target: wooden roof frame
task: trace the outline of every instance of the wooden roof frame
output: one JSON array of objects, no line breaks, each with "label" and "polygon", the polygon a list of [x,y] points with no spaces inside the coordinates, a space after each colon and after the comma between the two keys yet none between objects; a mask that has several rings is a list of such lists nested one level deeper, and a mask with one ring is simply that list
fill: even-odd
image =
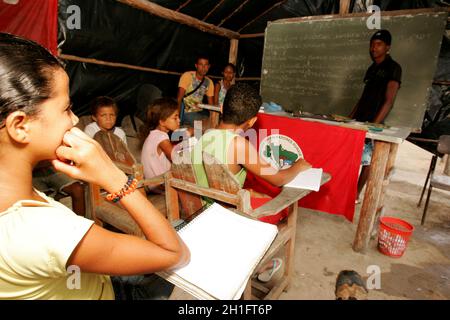
[{"label": "wooden roof frame", "polygon": [[[175,10],[169,9],[145,0],[116,0],[116,1],[147,12],[158,17],[189,26],[204,32],[228,38],[230,40],[229,63],[237,64],[238,45],[239,39],[246,39],[251,38],[264,37],[266,33],[244,34],[214,25],[177,11],[181,9],[191,2],[188,0]],[[118,67],[138,70],[156,73],[179,75],[179,72],[161,70],[152,68],[148,68],[126,64],[79,57],[60,53],[59,57],[66,60],[103,65],[114,67]],[[368,13],[349,13],[351,0],[340,0],[340,10],[338,15],[317,16],[282,19],[288,21],[317,19],[327,17],[327,18],[339,16],[345,17],[362,16],[370,14]],[[426,9],[419,9],[403,10],[392,13],[389,15],[404,14],[409,14],[430,11],[445,11],[445,8],[430,8]],[[286,1],[282,0],[277,2],[271,7],[238,30],[240,31],[244,28]],[[246,0],[226,18],[222,20],[221,24],[241,9],[249,1]],[[221,0],[205,17],[204,20],[222,4],[225,0]],[[261,80],[257,77],[238,78],[237,80]],[[450,8],[446,10],[450,13]],[[214,79],[218,77],[212,76]]]}]

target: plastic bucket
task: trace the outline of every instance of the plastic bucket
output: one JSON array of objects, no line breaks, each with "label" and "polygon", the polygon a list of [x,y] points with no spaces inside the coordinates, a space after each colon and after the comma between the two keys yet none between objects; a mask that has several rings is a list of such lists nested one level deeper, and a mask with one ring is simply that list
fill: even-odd
[{"label": "plastic bucket", "polygon": [[391,217],[381,217],[380,221],[378,239],[378,250],[382,253],[389,256],[394,257],[401,257],[404,253],[406,249],[408,241],[414,229],[412,225],[405,221],[397,218]]}]

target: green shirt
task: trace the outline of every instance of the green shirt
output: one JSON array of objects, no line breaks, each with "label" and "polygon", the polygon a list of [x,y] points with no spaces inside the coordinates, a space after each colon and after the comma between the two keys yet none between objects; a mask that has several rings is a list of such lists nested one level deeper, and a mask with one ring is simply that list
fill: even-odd
[{"label": "green shirt", "polygon": [[[191,154],[194,172],[197,180],[197,184],[203,187],[209,187],[207,177],[203,165],[202,152],[206,152],[216,158],[220,163],[227,164],[229,148],[230,144],[237,134],[230,130],[212,129],[214,130],[208,130],[200,139],[193,149]],[[242,188],[246,178],[246,169],[242,168],[235,176]]]}]

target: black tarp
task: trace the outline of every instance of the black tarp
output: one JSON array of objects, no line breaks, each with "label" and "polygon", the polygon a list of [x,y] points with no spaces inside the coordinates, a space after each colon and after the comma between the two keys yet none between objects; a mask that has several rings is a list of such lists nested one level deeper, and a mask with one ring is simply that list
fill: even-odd
[{"label": "black tarp", "polygon": [[[225,38],[200,31],[194,28],[163,19],[113,0],[59,0],[59,26],[58,43],[62,53],[112,62],[116,62],[182,73],[194,69],[195,56],[200,53],[209,55],[211,63],[210,75],[220,76],[221,68],[228,62],[229,48],[229,40]],[[240,0],[225,0],[215,11],[210,12],[220,1],[203,0],[193,1],[180,8],[186,1],[159,0],[154,2],[164,7],[184,13],[209,23],[245,34],[264,32],[267,22],[285,18],[339,13],[339,0],[287,0],[261,16],[261,14],[279,2],[279,0],[249,0],[239,11],[234,11],[244,2]],[[93,98],[100,95],[107,95],[115,98],[121,111],[120,118],[126,114],[135,113],[137,102],[137,95],[141,87],[150,84],[157,86],[165,96],[176,96],[179,76],[67,61],[67,70],[71,79],[71,96],[74,103],[74,110],[79,115],[88,114],[87,103]],[[264,40],[262,38],[240,39],[238,53],[238,75],[245,77],[260,77]],[[434,86],[434,93],[430,98],[428,117],[424,122],[424,133],[442,118],[449,106],[448,86]],[[412,9],[443,6],[448,6],[448,1],[410,1],[386,0],[382,1],[352,0],[350,7],[350,12],[357,2],[362,7],[375,3],[383,10]],[[440,80],[450,81],[448,39],[445,39],[437,75]],[[72,4],[80,7],[81,19],[81,29],[69,29],[66,21],[70,15],[67,10]]]}]

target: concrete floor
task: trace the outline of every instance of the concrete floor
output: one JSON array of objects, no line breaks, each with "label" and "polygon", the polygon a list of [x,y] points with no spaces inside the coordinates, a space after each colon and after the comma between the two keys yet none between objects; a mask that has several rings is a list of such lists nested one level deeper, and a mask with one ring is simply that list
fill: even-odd
[{"label": "concrete floor", "polygon": [[[366,280],[372,273],[367,272],[368,266],[378,266],[381,273],[380,289],[369,290],[368,299],[450,299],[450,192],[433,190],[425,226],[419,226],[423,209],[416,206],[427,172],[431,157],[431,154],[405,141],[399,148],[394,173],[385,198],[385,215],[401,218],[414,225],[415,229],[404,255],[400,258],[392,258],[379,253],[376,247],[377,241],[373,240],[365,254],[356,253],[351,248],[359,217],[360,204],[356,207],[355,222],[351,223],[342,217],[303,209],[299,210],[295,259],[295,272],[292,285],[289,291],[281,295],[280,299],[304,299],[309,300],[326,299],[335,299],[334,291],[337,274],[342,270],[351,269],[356,271]],[[170,299],[194,299],[190,295],[176,288]],[[442,172],[443,163],[439,160],[436,172]]]}]

